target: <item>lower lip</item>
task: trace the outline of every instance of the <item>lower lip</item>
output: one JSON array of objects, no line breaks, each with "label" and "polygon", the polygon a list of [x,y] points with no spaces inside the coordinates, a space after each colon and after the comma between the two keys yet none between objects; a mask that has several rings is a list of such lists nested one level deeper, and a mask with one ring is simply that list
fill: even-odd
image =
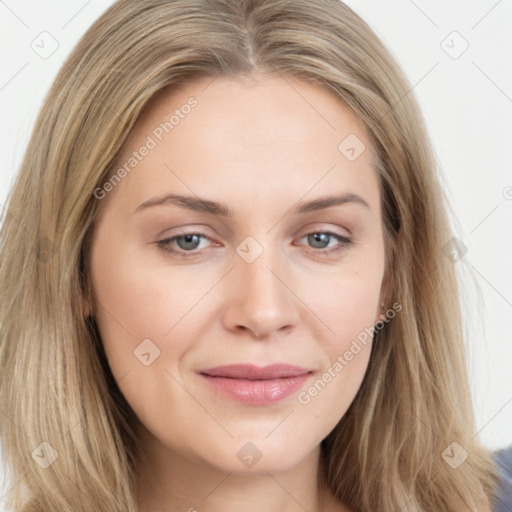
[{"label": "lower lip", "polygon": [[303,375],[283,378],[264,380],[253,380],[218,377],[214,377],[201,374],[202,377],[215,389],[239,401],[250,404],[257,405],[264,405],[274,403],[291,395],[299,389],[312,374],[308,373]]}]

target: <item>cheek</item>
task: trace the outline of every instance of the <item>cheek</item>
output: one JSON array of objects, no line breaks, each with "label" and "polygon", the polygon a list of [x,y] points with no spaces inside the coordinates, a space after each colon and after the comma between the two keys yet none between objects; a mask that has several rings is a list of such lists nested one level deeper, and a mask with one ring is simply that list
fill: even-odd
[{"label": "cheek", "polygon": [[109,366],[122,392],[137,415],[147,421],[154,417],[155,403],[158,408],[163,407],[161,390],[168,387],[168,402],[181,403],[187,399],[164,370],[169,370],[171,374],[175,374],[174,368],[182,354],[187,351],[194,336],[194,327],[188,320],[193,314],[194,306],[207,291],[207,282],[202,281],[191,286],[191,275],[185,276],[177,269],[149,267],[138,251],[99,240],[91,258],[91,276],[96,307],[95,314]]},{"label": "cheek", "polygon": [[[105,327],[106,332],[110,329],[123,334],[132,333],[147,337],[151,334],[159,337],[168,329],[174,313],[180,306],[179,300],[169,300],[178,298],[176,294],[165,292],[175,288],[183,290],[183,285],[170,276],[166,277],[164,267],[159,269],[147,263],[154,248],[145,246],[134,237],[130,230],[122,228],[123,223],[113,214],[99,226],[93,245],[90,263],[92,284],[96,306],[96,317]],[[169,318],[161,314],[162,310],[166,312]]]},{"label": "cheek", "polygon": [[323,283],[323,292],[308,296],[312,309],[322,320],[325,329],[315,337],[323,353],[323,364],[315,380],[298,394],[297,398],[309,421],[323,423],[324,433],[333,429],[349,408],[360,387],[367,369],[372,347],[373,331],[380,293],[380,274],[352,272]]},{"label": "cheek", "polygon": [[336,333],[336,338],[342,343],[357,336],[359,332],[374,325],[376,311],[378,307],[380,288],[380,282],[376,280],[362,279],[356,277],[352,280],[347,280],[339,285],[335,290],[336,294],[332,299],[330,305],[333,325],[333,329]]},{"label": "cheek", "polygon": [[[311,396],[322,390],[323,398],[318,401],[318,407],[322,402],[327,408],[325,413],[332,417],[345,411],[357,392],[366,371],[371,352],[374,327],[379,306],[383,267],[380,261],[369,260],[365,263],[348,266],[337,272],[317,279],[315,287],[307,295],[305,285],[301,293],[309,307],[321,321],[315,320],[315,324],[320,331],[315,336],[324,356],[321,380],[315,390],[311,390]],[[329,403],[337,405],[329,412]]]},{"label": "cheek", "polygon": [[319,319],[318,323],[328,335],[324,337],[325,347],[331,355],[335,351],[342,350],[354,338],[361,332],[374,326],[379,305],[382,277],[382,265],[372,260],[368,265],[360,263],[357,267],[352,265],[341,268],[338,272],[334,272],[329,275],[322,275],[318,274],[315,278],[315,286],[307,285],[307,278],[304,282],[298,294]]},{"label": "cheek", "polygon": [[92,252],[90,265],[92,285],[94,292],[95,314],[105,349],[112,365],[117,367],[120,371],[127,371],[134,363],[134,350],[146,339],[151,339],[158,347],[165,335],[186,313],[186,308],[191,299],[187,301],[187,284],[179,281],[179,276],[166,276],[164,270],[158,271],[149,267],[142,257],[140,252],[111,238],[105,232],[100,234]]},{"label": "cheek", "polygon": [[[201,334],[202,324],[215,317],[213,309],[225,298],[211,292],[220,277],[216,273],[205,269],[199,275],[197,270],[178,265],[173,266],[163,260],[156,264],[148,264],[150,250],[146,247],[141,250],[119,242],[111,243],[108,236],[103,236],[95,246],[91,259],[91,276],[96,306],[96,319],[110,367],[115,377],[119,378],[130,372],[130,381],[145,382],[150,387],[152,378],[148,368],[157,371],[167,369],[171,371],[178,365],[180,360],[192,347]],[[150,366],[145,366],[141,362],[141,357],[151,361]]]}]

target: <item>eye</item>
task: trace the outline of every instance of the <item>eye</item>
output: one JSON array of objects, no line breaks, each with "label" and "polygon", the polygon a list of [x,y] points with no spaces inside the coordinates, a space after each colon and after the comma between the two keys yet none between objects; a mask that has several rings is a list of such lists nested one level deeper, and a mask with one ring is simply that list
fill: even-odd
[{"label": "eye", "polygon": [[[301,240],[306,238],[308,244],[312,244],[311,246],[315,249],[320,249],[313,251],[315,254],[326,254],[333,253],[349,246],[353,242],[350,238],[331,231],[319,231],[309,233],[302,237]],[[334,237],[335,245],[325,251],[325,247],[329,247],[329,243]]]},{"label": "eye", "polygon": [[[201,253],[196,251],[195,251],[201,239],[208,239],[210,238],[201,233],[187,233],[179,235],[156,242],[157,244],[163,251],[185,257],[195,256]],[[176,242],[179,247],[179,250],[175,249],[171,244]]]},{"label": "eye", "polygon": [[[202,233],[185,233],[161,240],[157,242],[158,247],[164,251],[184,258],[198,256],[203,252],[197,249],[202,239],[211,240],[208,236]],[[306,234],[299,240],[307,239],[307,243],[316,250],[312,251],[315,255],[320,254],[330,254],[347,247],[353,243],[352,239],[331,231],[318,231]],[[335,243],[326,249],[333,238]],[[172,245],[176,244],[178,248]]]}]

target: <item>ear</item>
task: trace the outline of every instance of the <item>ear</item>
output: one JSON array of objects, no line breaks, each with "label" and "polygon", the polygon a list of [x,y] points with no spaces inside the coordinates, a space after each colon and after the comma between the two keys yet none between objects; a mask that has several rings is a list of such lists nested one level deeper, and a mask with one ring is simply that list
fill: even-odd
[{"label": "ear", "polygon": [[[392,297],[393,282],[394,282],[393,268],[389,265],[385,268],[381,286],[379,297],[379,305],[375,320],[375,324],[380,321],[385,317],[386,311],[390,308]],[[395,235],[395,240],[397,245],[399,245],[401,240],[402,232],[401,228]]]},{"label": "ear", "polygon": [[92,304],[89,298],[88,299],[88,294],[85,293],[73,301],[73,308],[78,318],[86,319],[88,316],[92,316],[94,312],[93,309]]},{"label": "ear", "polygon": [[88,278],[84,273],[83,267],[82,265],[80,272],[80,277],[78,285],[78,291],[74,292],[73,297],[73,308],[75,311],[78,318],[86,319],[88,317],[94,315],[94,304],[91,284]]},{"label": "ear", "polygon": [[84,297],[82,301],[83,302],[82,309],[82,316],[84,319],[88,317],[93,315],[93,308],[91,302],[89,298]]},{"label": "ear", "polygon": [[388,312],[391,307],[392,298],[391,294],[392,286],[392,274],[391,270],[385,272],[382,282],[380,295],[379,296],[379,304],[374,323],[374,327],[380,322],[385,321],[388,317]]},{"label": "ear", "polygon": [[79,317],[85,319],[90,316],[94,316],[94,303],[92,290],[92,286],[85,262],[87,257],[86,245],[82,244],[80,256],[79,272],[80,278],[80,294],[76,305],[77,313]]}]

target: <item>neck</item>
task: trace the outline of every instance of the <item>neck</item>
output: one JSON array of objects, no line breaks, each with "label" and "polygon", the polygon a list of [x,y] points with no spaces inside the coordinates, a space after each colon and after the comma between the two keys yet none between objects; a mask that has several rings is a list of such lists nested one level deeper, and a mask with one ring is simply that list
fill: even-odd
[{"label": "neck", "polygon": [[320,446],[307,455],[300,463],[284,471],[274,472],[263,470],[238,473],[223,471],[190,454],[179,454],[161,444],[146,430],[138,473],[137,499],[139,512],[200,512],[204,510],[211,512],[234,512],[242,509],[246,512],[296,512],[305,510],[313,512],[347,511],[327,488],[320,462]]}]

